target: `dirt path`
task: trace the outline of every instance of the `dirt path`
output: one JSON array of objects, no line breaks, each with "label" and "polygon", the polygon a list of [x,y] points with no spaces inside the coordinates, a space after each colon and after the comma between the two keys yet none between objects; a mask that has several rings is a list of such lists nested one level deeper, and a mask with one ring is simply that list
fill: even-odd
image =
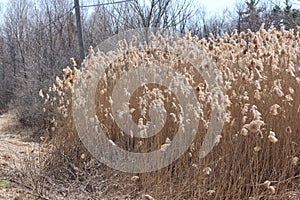
[{"label": "dirt path", "polygon": [[9,176],[16,171],[21,170],[23,166],[22,162],[30,153],[34,153],[38,148],[38,144],[33,142],[26,142],[26,137],[31,134],[32,130],[23,128],[18,122],[16,115],[12,112],[8,112],[0,115],[0,199],[31,199],[30,195],[26,189],[16,184],[11,181]]}]

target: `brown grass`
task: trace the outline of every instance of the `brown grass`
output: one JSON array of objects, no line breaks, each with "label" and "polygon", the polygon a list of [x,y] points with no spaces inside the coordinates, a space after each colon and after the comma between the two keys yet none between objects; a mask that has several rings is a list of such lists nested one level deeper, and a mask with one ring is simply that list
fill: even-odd
[{"label": "brown grass", "polygon": [[[210,120],[210,100],[212,94],[208,91],[202,77],[187,60],[178,57],[171,52],[145,48],[143,52],[133,48],[126,54],[119,57],[108,69],[107,76],[100,77],[95,103],[104,107],[102,113],[97,106],[97,117],[106,129],[107,137],[126,150],[144,152],[152,151],[160,148],[168,137],[172,140],[179,124],[169,115],[162,131],[155,136],[148,139],[132,138],[125,134],[120,134],[121,130],[110,116],[111,110],[109,101],[115,81],[129,70],[143,64],[148,60],[148,64],[154,63],[169,64],[180,73],[186,72],[191,75],[188,79],[203,107],[197,135],[194,141],[194,146],[170,166],[151,173],[135,174],[136,178],[130,179],[134,175],[115,171],[101,164],[95,164],[95,161],[80,142],[72,120],[71,101],[71,92],[76,70],[76,65],[73,61],[73,70],[67,68],[64,72],[64,78],[56,80],[56,89],[52,88],[46,104],[50,122],[48,127],[51,149],[51,153],[45,163],[50,174],[54,175],[61,180],[72,178],[76,179],[76,170],[83,172],[85,176],[80,176],[82,180],[90,180],[92,194],[101,184],[97,181],[91,181],[90,177],[104,176],[114,174],[114,179],[109,178],[109,188],[115,180],[119,186],[101,195],[106,196],[115,196],[115,191],[133,198],[139,197],[143,194],[148,194],[158,199],[288,199],[287,195],[299,190],[300,165],[297,159],[300,155],[300,123],[300,66],[299,62],[300,48],[300,32],[295,33],[291,30],[276,30],[272,28],[266,31],[263,27],[257,32],[243,32],[238,34],[236,30],[230,35],[226,34],[222,37],[215,37],[211,36],[208,40],[186,37],[185,41],[191,41],[208,54],[222,73],[226,88],[226,93],[230,101],[230,105],[227,109],[230,115],[223,129],[220,143],[202,160],[198,159],[198,151],[207,129],[206,123]],[[148,97],[148,102],[156,97],[153,88],[164,88],[153,84],[148,86],[148,91],[141,86],[130,99],[130,108],[137,109],[133,114],[133,119],[137,124],[140,117],[145,121],[150,120],[148,115],[143,116],[139,108],[138,96]],[[165,107],[168,113],[173,113],[178,116],[178,102],[173,94],[162,93],[165,99]],[[88,67],[96,63],[103,58],[98,54],[91,52],[82,67]],[[144,107],[149,111],[149,102]]]}]

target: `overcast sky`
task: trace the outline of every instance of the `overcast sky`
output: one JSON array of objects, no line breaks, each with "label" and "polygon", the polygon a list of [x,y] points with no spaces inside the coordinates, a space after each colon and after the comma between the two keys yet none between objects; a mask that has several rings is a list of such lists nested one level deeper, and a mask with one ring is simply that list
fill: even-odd
[{"label": "overcast sky", "polygon": [[[238,0],[195,0],[197,1],[202,5],[206,7],[208,12],[219,11],[223,10],[227,6],[233,6],[236,1],[240,1]],[[0,4],[1,2],[2,4],[7,2],[10,0],[0,0]],[[81,4],[83,2],[85,2],[81,0]],[[117,1],[119,0],[115,0]]]},{"label": "overcast sky", "polygon": [[[247,0],[194,0],[197,2],[205,8],[206,8],[207,14],[217,14],[219,13],[227,7],[227,8],[232,9],[237,2],[244,2]],[[300,6],[300,1],[296,0],[291,0],[292,3],[293,1],[294,8],[299,8]],[[269,1],[277,4],[280,2],[284,2],[284,0],[271,0]],[[9,0],[0,0],[0,4],[2,4],[1,8],[5,3],[9,2]],[[84,0],[80,0],[80,1],[83,5]],[[119,0],[114,0],[117,1]]]}]

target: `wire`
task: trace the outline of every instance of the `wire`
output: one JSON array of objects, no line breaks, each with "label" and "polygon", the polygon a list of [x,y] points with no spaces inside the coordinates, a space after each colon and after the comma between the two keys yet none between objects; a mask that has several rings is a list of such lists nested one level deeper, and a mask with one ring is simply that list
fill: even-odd
[{"label": "wire", "polygon": [[60,19],[62,18],[71,12],[75,7],[74,5],[72,8],[71,8],[66,12],[62,15],[57,18]]},{"label": "wire", "polygon": [[53,24],[54,24],[61,19],[71,12],[72,12],[72,10],[76,7],[73,6],[72,8],[67,11],[63,14],[57,17],[55,18],[57,19],[55,19],[49,23],[45,25],[44,25],[41,27],[38,28],[42,29],[46,28],[52,25]]},{"label": "wire", "polygon": [[90,5],[83,5],[78,7],[91,7],[102,6],[114,4],[125,3],[130,2],[135,0],[121,0],[123,1],[111,2],[98,4]]},{"label": "wire", "polygon": [[[91,7],[102,6],[114,4],[124,3],[129,2],[134,0],[121,0],[123,1],[111,2],[99,4],[89,5],[83,5],[78,7]],[[57,17],[55,20],[56,21],[53,21],[50,23],[44,26],[43,28],[50,26],[52,24],[53,24],[64,17],[71,12],[72,12],[75,7],[74,5],[72,8],[71,8],[63,14],[62,15]]]}]

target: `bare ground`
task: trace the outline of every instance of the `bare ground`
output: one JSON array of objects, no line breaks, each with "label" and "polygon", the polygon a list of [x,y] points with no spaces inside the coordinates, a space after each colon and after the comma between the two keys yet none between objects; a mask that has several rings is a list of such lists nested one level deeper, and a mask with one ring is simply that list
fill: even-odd
[{"label": "bare ground", "polygon": [[[49,183],[45,184],[38,182],[34,173],[38,169],[37,165],[39,157],[43,151],[39,143],[33,142],[31,137],[35,131],[29,128],[24,128],[18,121],[18,119],[13,112],[10,111],[1,115],[0,116],[0,200],[4,199],[7,200],[16,200],[47,199],[66,199],[70,200],[79,199],[95,199],[86,190],[81,188],[83,184],[78,184],[79,188],[75,189],[65,188],[62,186],[61,190],[68,190],[63,192],[56,188],[54,191],[49,190]],[[104,194],[106,190],[107,194],[102,196],[102,191],[96,199],[128,199],[125,196],[119,195],[115,189],[111,189],[110,187],[116,186],[115,180],[107,180],[103,183],[106,187],[102,186]],[[34,163],[35,167],[28,169],[28,162]],[[105,198],[104,196],[112,196],[108,194],[117,194],[112,197]],[[23,175],[26,171],[25,180]],[[112,182],[115,184],[108,184],[108,182]],[[31,176],[33,180],[29,180]]]},{"label": "bare ground", "polygon": [[16,115],[12,112],[8,112],[0,115],[0,199],[37,199],[31,194],[30,190],[20,183],[14,177],[18,171],[22,169],[24,163],[23,160],[30,154],[37,152],[39,145],[34,142],[26,141],[32,133],[32,129],[22,127],[18,122]]}]

